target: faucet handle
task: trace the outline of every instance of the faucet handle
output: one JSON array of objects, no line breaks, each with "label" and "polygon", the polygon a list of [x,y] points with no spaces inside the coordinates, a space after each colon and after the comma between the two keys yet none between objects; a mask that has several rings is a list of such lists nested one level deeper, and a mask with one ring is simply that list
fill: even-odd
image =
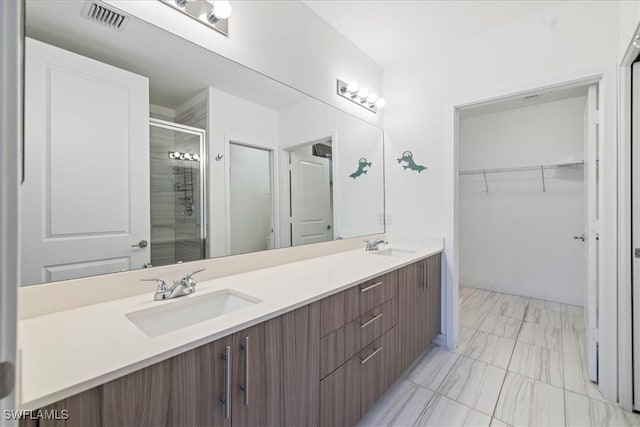
[{"label": "faucet handle", "polygon": [[185,277],[185,279],[190,279],[196,274],[205,270],[207,269],[205,268],[201,268],[188,273]]},{"label": "faucet handle", "polygon": [[158,283],[158,287],[156,292],[164,292],[168,291],[168,289],[164,280],[165,279],[157,278],[142,278],[139,280],[144,281],[154,281]]}]

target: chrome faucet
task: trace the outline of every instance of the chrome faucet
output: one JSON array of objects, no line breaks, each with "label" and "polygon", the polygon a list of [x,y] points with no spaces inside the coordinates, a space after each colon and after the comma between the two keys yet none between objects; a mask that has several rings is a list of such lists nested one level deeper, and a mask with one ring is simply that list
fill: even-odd
[{"label": "chrome faucet", "polygon": [[159,301],[176,298],[194,293],[196,290],[196,282],[193,277],[196,273],[206,270],[202,268],[191,272],[182,278],[174,282],[174,284],[171,288],[167,287],[166,282],[160,278],[141,278],[141,281],[155,281],[159,284],[154,295],[154,300]]},{"label": "chrome faucet", "polygon": [[381,239],[379,239],[372,242],[365,240],[366,244],[366,246],[365,250],[368,251],[374,251],[378,250],[380,245],[384,244],[388,244],[388,241]]}]

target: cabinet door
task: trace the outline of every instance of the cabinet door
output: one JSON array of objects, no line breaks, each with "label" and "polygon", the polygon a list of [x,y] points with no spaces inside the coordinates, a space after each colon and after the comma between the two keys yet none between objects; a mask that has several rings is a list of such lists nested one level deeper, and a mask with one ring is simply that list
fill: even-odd
[{"label": "cabinet door", "polygon": [[102,425],[109,426],[152,426],[167,425],[171,385],[171,361],[167,360],[153,365],[102,385]]},{"label": "cabinet door", "polygon": [[319,424],[320,384],[320,303],[314,303],[265,322],[265,352],[268,380],[266,385],[268,416],[267,423],[282,426],[314,426]]},{"label": "cabinet door", "polygon": [[[101,426],[101,419],[100,404],[102,393],[102,387],[97,387],[62,400],[46,407],[42,410],[61,416],[57,419],[23,420],[19,423],[20,427],[76,427],[97,426]],[[66,410],[69,419],[63,419],[65,417],[63,413]]]},{"label": "cabinet door", "polygon": [[432,329],[431,311],[429,307],[429,296],[427,283],[428,275],[428,260],[424,259],[399,270],[399,328],[399,363],[402,370],[406,369],[427,347],[431,341]]},{"label": "cabinet door", "polygon": [[441,255],[439,254],[428,258],[428,292],[429,320],[431,328],[430,335],[430,340],[435,339],[441,332]]},{"label": "cabinet door", "polygon": [[233,358],[232,397],[232,419],[234,427],[243,426],[257,426],[274,425],[273,407],[269,405],[271,400],[267,391],[267,382],[277,382],[277,378],[271,378],[267,363],[265,349],[265,329],[264,324],[259,324],[244,331],[234,334],[232,347],[235,354]]},{"label": "cabinet door", "polygon": [[[231,413],[225,406],[233,404],[228,397],[227,381],[226,375],[231,375],[235,354],[230,337],[227,337],[205,345],[179,355],[167,361],[171,367],[171,382],[169,388],[159,388],[158,392],[169,395],[167,421],[162,425],[177,426],[230,426]],[[225,360],[228,346],[230,358]]]}]

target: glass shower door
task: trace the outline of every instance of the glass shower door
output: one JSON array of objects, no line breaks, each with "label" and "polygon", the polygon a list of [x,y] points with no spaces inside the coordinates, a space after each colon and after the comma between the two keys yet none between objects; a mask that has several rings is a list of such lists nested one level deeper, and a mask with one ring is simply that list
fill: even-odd
[{"label": "glass shower door", "polygon": [[206,220],[205,187],[206,171],[205,130],[156,119],[150,119],[151,243],[151,265],[156,266],[199,260],[206,257]]}]

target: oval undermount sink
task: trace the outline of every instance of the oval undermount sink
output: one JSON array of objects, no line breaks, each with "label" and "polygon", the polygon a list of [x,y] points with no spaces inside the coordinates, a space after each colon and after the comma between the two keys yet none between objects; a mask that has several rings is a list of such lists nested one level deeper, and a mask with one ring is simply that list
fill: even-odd
[{"label": "oval undermount sink", "polygon": [[398,257],[406,256],[415,253],[415,251],[403,249],[391,248],[387,248],[389,249],[383,249],[375,251],[371,251],[370,253],[377,255],[387,256]]},{"label": "oval undermount sink", "polygon": [[179,297],[175,301],[159,302],[159,305],[146,309],[128,313],[124,316],[149,337],[154,337],[221,316],[262,302],[262,300],[228,289],[197,296]]}]

